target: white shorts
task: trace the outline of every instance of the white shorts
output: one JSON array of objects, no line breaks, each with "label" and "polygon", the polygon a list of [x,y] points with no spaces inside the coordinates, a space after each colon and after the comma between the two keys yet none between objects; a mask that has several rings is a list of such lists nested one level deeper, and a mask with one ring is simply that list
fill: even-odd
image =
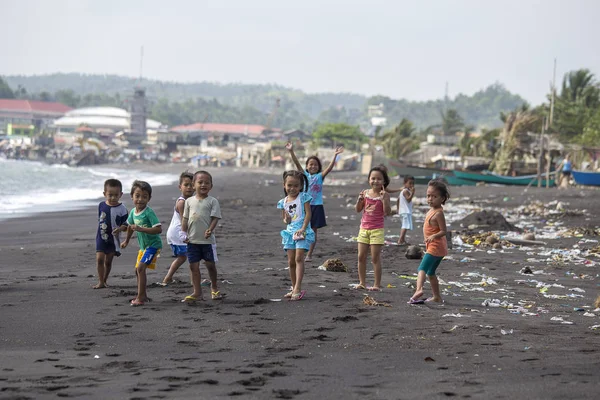
[{"label": "white shorts", "polygon": [[408,213],[401,213],[400,215],[402,223],[401,229],[413,230],[413,227],[412,214]]}]

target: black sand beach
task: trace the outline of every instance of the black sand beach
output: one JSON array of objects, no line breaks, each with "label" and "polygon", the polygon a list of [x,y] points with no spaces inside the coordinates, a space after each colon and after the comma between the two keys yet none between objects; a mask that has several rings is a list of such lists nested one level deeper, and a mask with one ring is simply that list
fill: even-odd
[{"label": "black sand beach", "polygon": [[[114,263],[108,289],[94,290],[96,208],[7,220],[0,223],[0,360],[0,399],[15,399],[63,397],[84,398],[265,398],[302,399],[506,398],[588,399],[599,398],[600,329],[590,329],[600,322],[592,304],[599,293],[598,256],[569,258],[573,253],[549,253],[552,249],[583,250],[598,246],[597,236],[542,238],[548,245],[524,250],[517,247],[496,251],[454,247],[438,269],[446,304],[409,306],[412,278],[420,261],[405,259],[404,249],[391,244],[383,249],[383,293],[368,294],[392,307],[364,305],[365,292],[350,289],[349,284],[356,283],[356,243],[348,240],[357,234],[360,217],[349,206],[366,186],[366,178],[337,172],[329,177],[346,185],[324,187],[328,227],[320,231],[315,261],[307,267],[304,283],[308,295],[299,303],[281,299],[289,285],[285,253],[281,250],[279,232],[283,226],[275,203],[283,196],[279,175],[212,168],[215,183],[211,194],[219,199],[223,218],[217,230],[221,290],[228,295],[224,301],[207,301],[192,306],[179,301],[191,291],[187,262],[174,277],[180,282],[165,288],[149,287],[150,304],[134,308],[127,301],[135,295],[134,263],[138,245],[135,240]],[[588,210],[582,217],[575,212],[537,218],[521,216],[535,227],[553,229],[600,225],[598,190],[564,191],[514,187],[452,188],[452,199],[445,208],[450,212],[459,205],[505,212],[534,201],[562,200],[567,210]],[[175,185],[155,188],[150,205],[162,220],[164,238],[178,191]],[[350,268],[351,273],[333,273],[316,269],[326,258],[340,257]],[[172,261],[166,248],[155,272],[149,271],[148,282],[161,281]],[[421,222],[417,219],[408,241],[422,243]],[[488,298],[513,304],[512,309],[481,305]],[[391,236],[399,234],[399,223],[388,217],[385,228]],[[522,275],[519,271],[526,266],[543,273]],[[425,187],[418,186],[417,199],[425,194]],[[131,209],[127,187],[124,202]]]}]

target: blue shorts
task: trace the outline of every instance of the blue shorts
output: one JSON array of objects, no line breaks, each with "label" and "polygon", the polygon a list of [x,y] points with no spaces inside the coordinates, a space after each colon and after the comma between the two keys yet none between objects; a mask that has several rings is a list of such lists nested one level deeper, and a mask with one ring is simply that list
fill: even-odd
[{"label": "blue shorts", "polygon": [[198,244],[188,243],[187,248],[187,255],[189,263],[197,263],[203,260],[207,262],[212,262],[214,263],[218,261],[216,249],[216,244]]},{"label": "blue shorts", "polygon": [[326,226],[326,219],[323,205],[312,205],[310,206],[311,210],[311,227],[314,229],[318,229]]},{"label": "blue shorts", "polygon": [[310,248],[311,244],[315,242],[315,234],[313,230],[309,226],[306,231],[305,239],[301,240],[293,240],[293,234],[285,230],[281,231],[282,243],[284,251],[291,250],[302,249],[308,251]]},{"label": "blue shorts", "polygon": [[160,256],[160,249],[152,247],[147,247],[149,248],[139,250],[137,259],[136,264],[136,269],[140,263],[146,264],[148,269],[155,269],[156,267],[157,258]]},{"label": "blue shorts", "polygon": [[177,245],[171,244],[170,246],[173,252],[174,256],[178,257],[181,256],[186,256],[187,254],[187,245]]},{"label": "blue shorts", "polygon": [[434,256],[428,253],[426,253],[423,258],[418,268],[418,271],[423,271],[429,276],[434,276],[437,268],[443,259],[445,257]]}]

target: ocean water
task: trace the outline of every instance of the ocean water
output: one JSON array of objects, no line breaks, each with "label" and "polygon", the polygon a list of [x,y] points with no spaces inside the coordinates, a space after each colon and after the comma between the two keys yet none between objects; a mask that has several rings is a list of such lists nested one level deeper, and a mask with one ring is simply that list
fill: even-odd
[{"label": "ocean water", "polygon": [[131,169],[130,165],[125,165],[121,168],[102,166],[78,167],[71,167],[64,165],[50,165],[38,162],[15,160],[8,160],[0,158],[0,220],[5,219],[52,211],[66,211],[96,205],[103,197],[103,185],[105,180],[111,178],[119,179],[123,185],[123,201],[130,209],[131,202],[128,194],[132,183],[135,179],[144,180],[154,186],[172,185],[179,178],[173,174],[145,172],[141,170]]}]

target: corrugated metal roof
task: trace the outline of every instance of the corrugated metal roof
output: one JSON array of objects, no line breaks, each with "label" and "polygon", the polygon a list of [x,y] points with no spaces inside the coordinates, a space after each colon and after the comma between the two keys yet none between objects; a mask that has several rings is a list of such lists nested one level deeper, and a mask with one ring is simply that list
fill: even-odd
[{"label": "corrugated metal roof", "polygon": [[53,102],[47,102],[27,100],[9,99],[0,99],[0,110],[39,113],[48,113],[61,115],[66,113],[73,109],[61,103]]}]

